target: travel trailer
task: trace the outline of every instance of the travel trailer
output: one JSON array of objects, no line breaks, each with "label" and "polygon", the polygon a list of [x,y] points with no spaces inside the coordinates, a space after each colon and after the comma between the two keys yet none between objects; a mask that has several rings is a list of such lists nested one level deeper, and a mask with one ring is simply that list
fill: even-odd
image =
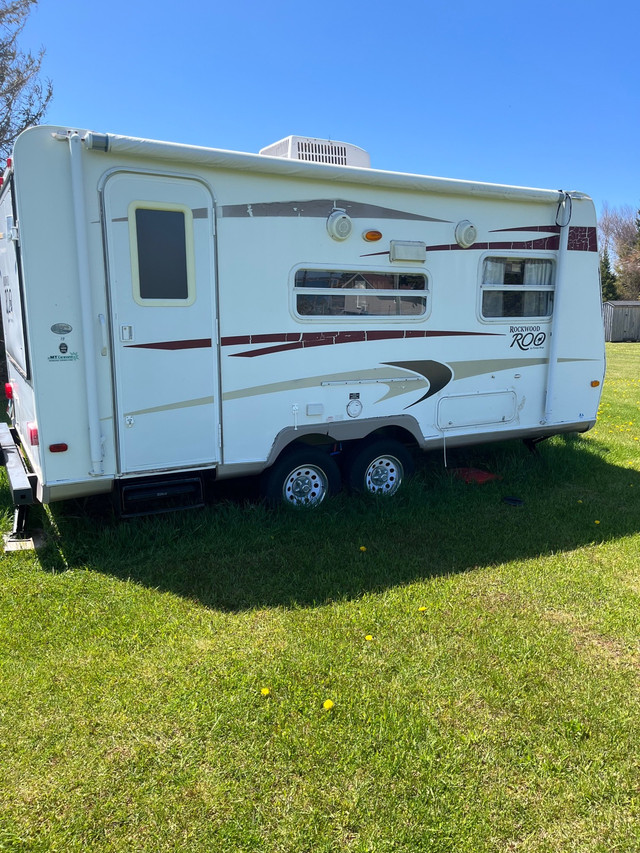
[{"label": "travel trailer", "polygon": [[261,474],[266,498],[296,505],[316,505],[341,487],[392,495],[411,471],[410,445],[428,451],[509,438],[537,441],[556,433],[586,431],[595,423],[604,372],[604,350],[594,205],[584,193],[515,187],[373,170],[364,150],[343,143],[290,137],[254,155],[59,127],[34,127],[19,136],[0,191],[0,266],[8,377],[6,389],[10,422],[0,437],[16,507],[114,491],[123,515],[202,503],[204,479]]}]

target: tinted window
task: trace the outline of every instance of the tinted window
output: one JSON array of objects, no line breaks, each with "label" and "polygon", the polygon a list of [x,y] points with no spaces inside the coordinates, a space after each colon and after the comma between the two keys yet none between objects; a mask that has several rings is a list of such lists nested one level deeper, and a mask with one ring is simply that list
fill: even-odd
[{"label": "tinted window", "polygon": [[183,300],[188,298],[188,287],[185,214],[181,211],[173,211],[139,208],[135,210],[139,276],[140,298],[152,300]]},{"label": "tinted window", "polygon": [[427,277],[423,274],[360,272],[333,270],[298,270],[295,275],[296,309],[298,314],[304,316],[377,316],[422,315],[426,313]]}]

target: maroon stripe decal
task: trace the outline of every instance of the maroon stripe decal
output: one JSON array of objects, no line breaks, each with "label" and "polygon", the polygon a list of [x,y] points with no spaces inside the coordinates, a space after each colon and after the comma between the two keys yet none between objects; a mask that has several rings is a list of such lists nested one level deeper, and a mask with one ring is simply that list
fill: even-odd
[{"label": "maroon stripe decal", "polygon": [[543,225],[537,225],[535,226],[523,226],[499,229],[494,229],[489,233],[512,232],[519,232],[523,231],[536,232],[543,232],[559,234],[560,232],[560,226],[556,225],[551,225],[547,226]]},{"label": "maroon stripe decal", "polygon": [[[230,354],[233,357],[240,357],[249,358],[297,349],[357,342],[456,336],[503,336],[499,333],[454,331],[394,330],[375,330],[363,331],[343,331],[291,334],[257,335],[237,336],[222,338],[222,346],[242,345],[273,342],[274,346],[258,348]],[[289,338],[289,342],[281,343],[283,337]]]},{"label": "maroon stripe decal", "polygon": [[519,241],[489,242],[475,243],[467,249],[463,249],[456,244],[435,245],[426,247],[426,252],[443,251],[459,251],[484,250],[500,251],[501,250],[557,250],[559,247],[559,235],[555,235],[550,237],[535,239],[527,241]]},{"label": "maroon stripe decal", "polygon": [[569,229],[568,242],[568,251],[598,252],[597,237],[597,229],[594,227],[586,227],[572,226]]},{"label": "maroon stripe decal", "polygon": [[175,341],[167,341],[139,344],[128,344],[126,348],[135,348],[161,350],[178,350],[202,348],[212,348],[212,338],[198,339]]},{"label": "maroon stripe decal", "polygon": [[302,340],[302,333],[286,333],[282,334],[265,335],[263,334],[257,335],[244,335],[221,337],[221,347],[231,346],[246,345],[256,343],[278,343],[282,342],[295,343]]},{"label": "maroon stripe decal", "polygon": [[541,238],[528,241],[514,242],[492,242],[487,244],[487,248],[491,250],[509,249],[516,250],[557,250],[559,247],[559,235],[555,235],[551,237]]},{"label": "maroon stripe decal", "polygon": [[[528,250],[557,250],[559,247],[559,235],[552,236],[525,241],[477,242],[465,250],[457,244],[426,245],[426,252],[451,251],[492,250],[492,251],[513,250],[521,251]],[[389,251],[366,255],[362,255],[359,257],[373,257],[374,255],[389,255]],[[503,229],[516,231],[517,229]]]},{"label": "maroon stripe decal", "polygon": [[[477,242],[467,249],[463,249],[457,244],[426,245],[426,252],[452,251],[489,250],[493,251],[510,250],[522,251],[529,250],[538,250],[555,251],[559,249],[561,227],[556,225],[546,226],[521,226],[509,228],[495,229],[489,233],[522,232],[546,233],[553,236],[541,237],[529,240]],[[568,240],[568,250],[575,251],[598,252],[596,227],[570,226]],[[360,257],[372,257],[388,255],[388,251],[360,255]]]},{"label": "maroon stripe decal", "polygon": [[[597,252],[597,229],[592,226],[570,226],[568,237],[568,251],[574,251]],[[494,243],[487,244],[490,249],[499,248],[522,248],[532,248],[537,249],[544,248],[555,249],[559,248],[559,237],[557,238],[547,238],[548,245],[540,245],[544,240],[536,240],[525,243],[502,244]],[[495,230],[490,233],[530,231],[545,232],[559,235],[561,230],[560,225],[552,226],[526,226]],[[478,244],[472,248],[479,248]]]}]

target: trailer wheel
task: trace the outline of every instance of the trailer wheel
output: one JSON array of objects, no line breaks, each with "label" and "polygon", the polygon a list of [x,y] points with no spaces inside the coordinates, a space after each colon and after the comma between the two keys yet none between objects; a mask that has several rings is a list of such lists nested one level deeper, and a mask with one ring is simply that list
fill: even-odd
[{"label": "trailer wheel", "polygon": [[341,481],[339,468],[333,458],[320,449],[311,448],[298,448],[287,453],[263,474],[262,491],[267,501],[272,504],[282,503],[298,508],[311,508],[319,506],[327,496],[335,494],[340,491]]},{"label": "trailer wheel", "polygon": [[382,439],[365,445],[355,452],[348,463],[347,478],[349,485],[352,490],[378,495],[385,495],[390,496],[396,494],[406,480],[412,475],[414,468],[413,461],[410,453],[404,445],[394,439]]}]

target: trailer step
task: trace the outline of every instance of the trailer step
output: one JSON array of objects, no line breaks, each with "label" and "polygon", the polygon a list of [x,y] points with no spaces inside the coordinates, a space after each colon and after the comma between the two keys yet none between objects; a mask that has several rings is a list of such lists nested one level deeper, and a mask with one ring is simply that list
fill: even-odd
[{"label": "trailer step", "polygon": [[12,501],[15,507],[34,504],[33,487],[36,478],[28,472],[24,461],[19,449],[19,443],[16,435],[6,423],[0,423],[0,463],[6,467]]},{"label": "trailer step", "polygon": [[124,484],[120,486],[120,514],[123,518],[155,514],[193,508],[198,508],[204,506],[204,493],[202,480],[199,476],[180,479],[140,482]]}]

